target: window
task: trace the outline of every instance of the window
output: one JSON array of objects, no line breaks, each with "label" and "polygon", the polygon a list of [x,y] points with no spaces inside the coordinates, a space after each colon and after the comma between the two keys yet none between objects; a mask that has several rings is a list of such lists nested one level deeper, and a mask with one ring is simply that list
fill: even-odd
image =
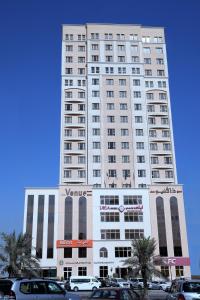
[{"label": "window", "polygon": [[108,51],[114,50],[113,49],[113,45],[111,44],[106,44],[105,46],[105,50]]},{"label": "window", "polygon": [[92,55],[91,58],[92,62],[98,62],[99,60],[99,56],[97,55]]},{"label": "window", "polygon": [[114,103],[107,103],[107,109],[110,110],[114,110],[115,108],[115,107]]},{"label": "window", "polygon": [[160,112],[167,112],[168,110],[167,105],[160,105]]},{"label": "window", "polygon": [[154,94],[152,93],[146,93],[146,98],[149,100],[153,100],[154,98]]},{"label": "window", "polygon": [[126,74],[126,67],[118,67],[118,74]]},{"label": "window", "polygon": [[95,110],[99,110],[100,108],[100,104],[98,103],[92,103],[92,109]]},{"label": "window", "polygon": [[150,43],[150,36],[143,36],[142,38],[142,42],[145,43]]},{"label": "window", "polygon": [[71,137],[72,135],[72,129],[65,129],[64,131],[64,135],[67,137]]},{"label": "window", "polygon": [[108,142],[108,149],[116,149],[116,143],[114,142]]},{"label": "window", "polygon": [[137,53],[138,51],[138,46],[136,45],[131,45],[131,52]]},{"label": "window", "polygon": [[151,51],[150,47],[143,47],[143,52],[144,54],[148,54],[148,56],[151,52]]},{"label": "window", "polygon": [[100,266],[99,269],[99,277],[102,278],[108,278],[108,266]]},{"label": "window", "polygon": [[108,172],[108,177],[117,177],[117,171],[114,169],[109,169]]},{"label": "window", "polygon": [[145,69],[145,76],[152,76],[152,70],[150,69]]},{"label": "window", "polygon": [[161,88],[166,88],[166,81],[158,81],[158,87]]},{"label": "window", "polygon": [[112,128],[110,129],[111,128],[107,129],[107,132],[108,136],[115,136],[115,129]]},{"label": "window", "polygon": [[155,112],[155,106],[153,105],[147,105],[147,108],[148,112]]},{"label": "window", "polygon": [[86,82],[86,80],[77,80],[77,85],[80,86],[85,86]]},{"label": "window", "polygon": [[85,35],[81,34],[83,35],[78,35],[78,41],[79,41],[83,40],[84,42],[85,38]]},{"label": "window", "polygon": [[154,86],[154,85],[153,81],[145,81],[145,87],[148,88],[150,87],[151,88],[155,87]]},{"label": "window", "polygon": [[114,80],[112,79],[106,79],[106,85],[113,85],[114,84]]},{"label": "window", "polygon": [[158,164],[159,162],[159,161],[158,157],[154,156],[152,156],[151,159],[151,164]]},{"label": "window", "polygon": [[138,195],[127,195],[123,197],[124,199],[124,205],[135,205],[142,204],[142,196]]},{"label": "window", "polygon": [[170,151],[171,151],[171,144],[169,143],[163,143],[163,150]]},{"label": "window", "polygon": [[70,156],[64,156],[64,164],[71,164],[72,162],[72,157]]},{"label": "window", "polygon": [[143,129],[136,129],[136,136],[143,136]]},{"label": "window", "polygon": [[169,122],[168,118],[164,117],[162,117],[161,120],[161,124],[164,125],[168,125],[169,123]]},{"label": "window", "polygon": [[[169,271],[169,267],[167,266],[161,266],[161,275],[162,273],[163,277],[168,278],[170,275]],[[180,277],[179,275],[178,277]]]},{"label": "window", "polygon": [[142,104],[136,103],[134,105],[134,110],[142,110]]},{"label": "window", "polygon": [[66,56],[66,63],[72,63],[73,61],[73,57],[71,56]]},{"label": "window", "polygon": [[65,34],[65,40],[69,40],[67,41],[71,40],[72,42],[73,38],[73,34]]},{"label": "window", "polygon": [[124,222],[143,222],[143,212],[133,211],[128,211],[124,212]]},{"label": "window", "polygon": [[101,147],[100,142],[93,142],[93,149],[100,149]]},{"label": "window", "polygon": [[73,86],[73,80],[71,80],[65,79],[65,86]]},{"label": "window", "polygon": [[73,69],[71,68],[66,68],[65,70],[65,74],[73,74]]},{"label": "window", "polygon": [[120,116],[120,122],[123,123],[128,123],[128,116]]},{"label": "window", "polygon": [[131,58],[131,62],[134,63],[139,63],[139,56],[132,56]]},{"label": "window", "polygon": [[128,240],[142,239],[144,236],[144,229],[125,229],[125,239]]},{"label": "window", "polygon": [[127,103],[120,103],[120,110],[127,110],[128,108]]},{"label": "window", "polygon": [[100,214],[101,222],[118,222],[120,221],[119,212],[101,212]]},{"label": "window", "polygon": [[85,63],[85,57],[78,57],[78,63]]},{"label": "window", "polygon": [[78,156],[78,163],[81,164],[85,164],[86,160],[86,157],[84,156]]},{"label": "window", "polygon": [[78,68],[78,74],[81,75],[85,75],[85,68]]},{"label": "window", "polygon": [[92,78],[92,85],[99,85],[99,79],[97,78]]},{"label": "window", "polygon": [[130,156],[128,155],[123,155],[122,158],[122,163],[130,163]]},{"label": "window", "polygon": [[132,74],[139,75],[140,73],[140,68],[132,68]]},{"label": "window", "polygon": [[73,46],[71,45],[66,45],[66,51],[69,52],[73,51]]},{"label": "window", "polygon": [[102,229],[101,232],[101,239],[104,240],[119,240],[120,238],[120,230],[118,229]]},{"label": "window", "polygon": [[146,170],[141,169],[139,170],[138,171],[138,177],[146,177]]},{"label": "window", "polygon": [[108,252],[107,248],[104,247],[100,248],[99,252],[100,250],[100,257],[104,257],[104,258],[108,257]]},{"label": "window", "polygon": [[114,91],[108,91],[107,90],[106,95],[108,98],[113,98],[114,96]]},{"label": "window", "polygon": [[99,33],[91,33],[91,39],[99,39]]},{"label": "window", "polygon": [[168,170],[166,171],[165,172],[165,178],[173,178],[174,177],[173,172],[172,170]]},{"label": "window", "polygon": [[92,118],[92,122],[97,123],[101,122],[100,121],[100,116],[96,115],[93,115]]},{"label": "window", "polygon": [[101,161],[100,155],[93,155],[93,163],[100,163]]},{"label": "window", "polygon": [[127,96],[127,92],[125,91],[119,91],[119,98],[126,98]]},{"label": "window", "polygon": [[131,257],[131,252],[132,254],[131,248],[132,247],[115,247],[115,257]]},{"label": "window", "polygon": [[85,46],[78,46],[78,51],[80,52],[84,52],[85,50]]},{"label": "window", "polygon": [[107,116],[107,122],[110,123],[114,123],[115,121],[115,117],[113,116]]},{"label": "window", "polygon": [[184,267],[182,266],[175,266],[176,276],[177,277],[185,276],[184,275]]},{"label": "window", "polygon": [[148,124],[153,125],[157,124],[156,123],[156,121],[155,117],[149,117],[148,120]]},{"label": "window", "polygon": [[157,135],[157,134],[156,130],[149,130],[149,136],[152,137],[156,137]]},{"label": "window", "polygon": [[78,150],[85,150],[85,143],[81,142],[83,143],[78,143]]},{"label": "window", "polygon": [[64,150],[71,150],[72,148],[72,143],[68,142],[65,142],[64,145]]},{"label": "window", "polygon": [[104,195],[100,196],[100,204],[103,205],[119,205],[119,196],[115,195],[107,195],[103,196]]},{"label": "window", "polygon": [[140,86],[140,80],[138,79],[134,79],[133,82],[133,86]]},{"label": "window", "polygon": [[153,170],[152,173],[152,178],[160,178],[160,174],[158,170]]},{"label": "window", "polygon": [[93,177],[101,177],[101,170],[97,169],[94,169],[93,172]]},{"label": "window", "polygon": [[105,70],[106,74],[113,74],[114,72],[114,68],[112,67],[106,67]]},{"label": "window", "polygon": [[78,98],[80,99],[84,99],[85,97],[85,92],[78,92]]},{"label": "window", "polygon": [[72,104],[65,104],[65,111],[72,111]]},{"label": "window", "polygon": [[100,91],[94,90],[92,92],[92,97],[99,97],[100,95]]},{"label": "window", "polygon": [[78,276],[87,276],[87,267],[78,267]]},{"label": "window", "polygon": [[125,51],[125,45],[119,45],[117,46],[118,50],[119,51]]},{"label": "window", "polygon": [[163,42],[163,38],[159,36],[155,36],[154,39],[154,43],[162,43]]},{"label": "window", "polygon": [[78,248],[78,257],[81,258],[86,258],[87,256],[87,248],[85,247],[82,247]]},{"label": "window", "polygon": [[167,98],[167,94],[165,93],[159,93],[159,99],[162,100],[166,100]]},{"label": "window", "polygon": [[97,75],[100,71],[100,68],[98,67],[91,67],[91,73],[97,73]]},{"label": "window", "polygon": [[80,137],[84,137],[85,135],[85,129],[79,129],[78,132],[78,136]]},{"label": "window", "polygon": [[85,170],[78,170],[78,178],[85,178],[86,177],[86,173]]},{"label": "window", "polygon": [[165,76],[165,71],[163,70],[157,70],[157,76]]},{"label": "window", "polygon": [[156,62],[158,65],[163,65],[164,64],[164,60],[162,58],[158,58],[157,57]]},{"label": "window", "polygon": [[125,180],[130,177],[130,170],[129,169],[126,169],[122,170],[122,177],[126,179]]},{"label": "window", "polygon": [[158,147],[157,143],[150,143],[150,150],[155,151],[159,150],[158,149]]},{"label": "window", "polygon": [[71,170],[64,170],[64,178],[71,178]]},{"label": "window", "polygon": [[163,54],[163,48],[159,47],[156,48],[156,53],[159,54]]},{"label": "window", "polygon": [[111,55],[107,56],[106,55],[105,60],[107,62],[113,62],[113,56],[109,56]]},{"label": "window", "polygon": [[172,157],[164,157],[164,164],[172,164]]},{"label": "window", "polygon": [[80,124],[84,124],[85,122],[85,117],[84,116],[80,116],[79,118],[78,116],[78,123]]},{"label": "window", "polygon": [[121,149],[129,149],[129,142],[121,142]]},{"label": "window", "polygon": [[142,123],[143,121],[142,116],[135,116],[135,123]]},{"label": "window", "polygon": [[136,142],[136,149],[144,149],[144,142]]},{"label": "window", "polygon": [[65,123],[68,124],[72,123],[72,117],[70,116],[65,116]]},{"label": "window", "polygon": [[145,163],[145,156],[141,155],[137,156],[137,163]]},{"label": "window", "polygon": [[97,44],[92,44],[91,47],[92,50],[98,50],[99,49],[99,45]]},{"label": "window", "polygon": [[128,136],[129,134],[129,130],[127,129],[121,129],[121,136]]},{"label": "window", "polygon": [[165,218],[165,214],[164,201],[162,197],[157,197],[156,200],[156,204],[157,222],[158,226],[157,227],[158,231],[158,235],[159,247],[160,256],[164,256],[167,257],[168,255],[167,246],[166,231]]},{"label": "window", "polygon": [[118,56],[118,62],[122,63],[125,62],[125,56]]},{"label": "window", "polygon": [[151,58],[144,58],[144,64],[151,64]]},{"label": "window", "polygon": [[141,91],[134,91],[133,96],[135,98],[141,98]]},{"label": "window", "polygon": [[119,79],[119,85],[122,86],[126,86],[126,79]]},{"label": "window", "polygon": [[109,155],[108,158],[108,163],[116,163],[116,156],[114,155]]},{"label": "window", "polygon": [[92,135],[95,136],[100,136],[100,129],[98,128],[93,128],[92,131]]}]

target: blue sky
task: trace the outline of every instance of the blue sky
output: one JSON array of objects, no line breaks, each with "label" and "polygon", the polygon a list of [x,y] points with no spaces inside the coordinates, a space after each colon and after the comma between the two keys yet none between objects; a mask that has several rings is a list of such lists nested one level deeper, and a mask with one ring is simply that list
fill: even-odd
[{"label": "blue sky", "polygon": [[1,172],[0,189],[0,231],[22,230],[24,198],[24,187],[32,187],[54,186],[58,185],[59,163],[60,96],[61,42],[61,24],[68,23],[129,23],[165,27],[167,46],[175,143],[179,183],[184,184],[185,204],[189,243],[193,274],[200,274],[200,241],[198,233],[200,229],[199,175],[200,165],[200,142],[199,138],[200,122],[199,114],[200,110],[199,82],[200,60],[200,0],[170,0],[166,1],[156,0],[125,0],[121,1],[111,0],[91,1],[48,0],[0,0],[0,144],[0,168]]}]

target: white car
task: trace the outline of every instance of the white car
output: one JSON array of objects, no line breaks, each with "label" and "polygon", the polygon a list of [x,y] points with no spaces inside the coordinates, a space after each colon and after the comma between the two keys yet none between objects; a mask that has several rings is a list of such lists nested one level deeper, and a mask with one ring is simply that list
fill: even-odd
[{"label": "white car", "polygon": [[159,284],[163,291],[167,291],[171,286],[171,282],[160,282]]}]

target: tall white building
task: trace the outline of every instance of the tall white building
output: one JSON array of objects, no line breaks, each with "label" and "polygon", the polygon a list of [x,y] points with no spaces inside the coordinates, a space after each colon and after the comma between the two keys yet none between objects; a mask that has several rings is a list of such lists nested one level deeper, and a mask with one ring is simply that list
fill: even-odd
[{"label": "tall white building", "polygon": [[24,230],[32,235],[36,253],[41,260],[41,265],[44,270],[44,275],[68,278],[71,274],[76,275],[92,274],[102,277],[112,276],[114,272],[123,277],[128,275],[128,268],[124,266],[124,259],[131,255],[131,241],[148,235],[155,238],[158,246],[156,252],[163,257],[164,263],[160,266],[162,273],[170,277],[190,276],[190,268],[182,187],[177,180],[168,77],[166,50],[164,32],[163,28],[145,27],[138,25],[100,24],[87,24],[85,25],[63,25],[62,40],[62,75],[60,169],[60,180],[58,189],[26,189],[24,220]]}]

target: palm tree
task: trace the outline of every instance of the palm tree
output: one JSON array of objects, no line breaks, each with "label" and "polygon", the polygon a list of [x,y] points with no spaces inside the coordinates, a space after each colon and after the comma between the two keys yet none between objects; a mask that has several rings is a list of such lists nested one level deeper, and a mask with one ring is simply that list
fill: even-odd
[{"label": "palm tree", "polygon": [[132,245],[132,257],[129,258],[125,260],[124,264],[129,266],[132,270],[132,275],[135,277],[139,275],[142,276],[143,279],[144,293],[143,297],[145,297],[147,290],[148,285],[147,284],[148,279],[150,279],[152,275],[160,276],[161,272],[154,266],[155,260],[158,265],[158,263],[160,259],[158,256],[155,256],[156,244],[156,242],[154,238],[149,238],[151,237],[145,238],[144,236],[144,238],[137,240],[133,240]]},{"label": "palm tree", "polygon": [[39,262],[36,257],[31,254],[31,245],[32,241],[31,237],[27,234],[23,234],[21,233],[17,236],[14,230],[12,234],[1,233],[0,236],[3,243],[0,246],[0,265],[1,273],[7,272],[9,275],[9,277],[28,276],[37,276],[39,271]]}]

